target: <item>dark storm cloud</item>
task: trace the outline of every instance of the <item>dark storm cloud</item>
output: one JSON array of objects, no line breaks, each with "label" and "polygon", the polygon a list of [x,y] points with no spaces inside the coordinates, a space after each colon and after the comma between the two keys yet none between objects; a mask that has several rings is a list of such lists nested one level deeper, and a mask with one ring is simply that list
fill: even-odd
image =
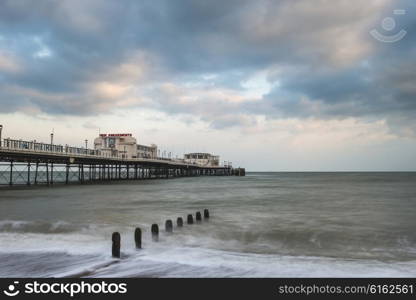
[{"label": "dark storm cloud", "polygon": [[365,62],[351,68],[335,69],[304,68],[294,69],[286,73],[277,87],[264,97],[264,103],[278,115],[295,117],[300,116],[307,117],[314,116],[327,118],[328,117],[371,116],[386,117],[403,115],[406,119],[409,115],[416,116],[416,89],[414,84],[416,77],[416,56],[416,44],[411,47],[404,49],[384,49],[374,57]]},{"label": "dark storm cloud", "polygon": [[[416,7],[413,1],[310,1],[306,0],[268,1],[190,1],[36,1],[10,0],[0,2],[0,91],[1,112],[21,110],[32,107],[51,114],[65,114],[84,115],[106,112],[118,106],[148,107],[176,114],[194,114],[218,128],[252,124],[251,115],[265,115],[271,118],[290,117],[316,117],[320,118],[371,117],[409,121],[416,111],[414,82],[415,76]],[[406,16],[395,16],[397,27],[404,27],[409,33],[402,41],[392,44],[385,44],[375,40],[369,35],[369,29],[376,28],[384,34],[391,34],[380,29],[380,20],[391,15],[394,8],[406,8]],[[237,102],[232,99],[235,93],[245,93],[241,82],[264,70],[273,89],[256,102]],[[186,98],[186,90],[166,92],[160,84],[166,82],[181,87],[191,82],[202,87],[196,93],[192,87],[188,89],[192,101],[178,101],[178,97]],[[235,91],[211,98],[202,94],[203,89]],[[202,78],[211,74],[212,78],[208,80]]]},{"label": "dark storm cloud", "polygon": [[[373,49],[369,54],[357,61],[344,66],[317,65],[307,64],[295,65],[285,70],[284,76],[275,78],[279,83],[270,93],[264,96],[261,106],[248,105],[246,109],[254,111],[268,111],[270,116],[279,117],[296,117],[339,118],[354,117],[386,119],[392,128],[401,127],[406,127],[416,132],[416,127],[413,121],[416,116],[416,89],[414,83],[416,79],[416,20],[413,16],[416,11],[416,6],[414,2],[404,1],[398,1],[384,10],[383,17],[393,16],[393,8],[406,8],[406,16],[395,17],[397,28],[406,29],[408,33],[403,40],[390,44],[383,43],[375,40],[371,41]],[[393,34],[385,31],[380,26],[376,28],[382,33],[388,35]]]}]

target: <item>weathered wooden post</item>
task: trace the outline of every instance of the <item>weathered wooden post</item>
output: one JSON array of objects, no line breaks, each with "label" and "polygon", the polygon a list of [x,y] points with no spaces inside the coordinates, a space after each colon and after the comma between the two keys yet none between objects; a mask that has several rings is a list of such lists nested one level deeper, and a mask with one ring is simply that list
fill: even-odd
[{"label": "weathered wooden post", "polygon": [[152,224],[151,229],[152,237],[153,241],[157,242],[159,239],[159,228],[157,224]]},{"label": "weathered wooden post", "polygon": [[112,235],[112,256],[116,258],[120,258],[120,252],[121,242],[121,238],[120,233],[116,232],[115,231]]},{"label": "weathered wooden post", "polygon": [[168,233],[172,233],[173,231],[173,225],[172,220],[167,220],[165,223],[165,231]]},{"label": "weathered wooden post", "polygon": [[194,223],[193,220],[193,215],[192,214],[188,214],[187,219],[187,224],[193,224]]},{"label": "weathered wooden post", "polygon": [[208,209],[204,209],[204,218],[207,219],[210,217],[209,212],[209,210]]},{"label": "weathered wooden post", "polygon": [[136,249],[141,249],[142,247],[142,232],[140,228],[136,228],[135,231],[134,235],[136,247]]},{"label": "weathered wooden post", "polygon": [[182,217],[178,217],[177,220],[177,227],[183,227],[183,221]]},{"label": "weathered wooden post", "polygon": [[202,219],[201,212],[197,211],[199,212],[196,212],[196,222],[199,223],[203,220]]}]

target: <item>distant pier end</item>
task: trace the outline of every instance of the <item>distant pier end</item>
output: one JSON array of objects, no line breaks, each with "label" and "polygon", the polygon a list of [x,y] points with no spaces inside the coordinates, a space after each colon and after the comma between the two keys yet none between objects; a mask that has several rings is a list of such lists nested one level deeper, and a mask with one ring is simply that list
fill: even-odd
[{"label": "distant pier end", "polygon": [[245,176],[245,168],[236,168],[232,169],[232,175],[237,176]]}]

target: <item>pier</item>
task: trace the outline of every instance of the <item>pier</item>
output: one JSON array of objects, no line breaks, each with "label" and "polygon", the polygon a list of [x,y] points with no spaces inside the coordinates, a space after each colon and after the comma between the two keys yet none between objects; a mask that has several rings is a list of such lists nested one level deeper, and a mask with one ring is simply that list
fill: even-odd
[{"label": "pier", "polygon": [[188,163],[178,159],[156,157],[152,158],[127,158],[98,150],[42,143],[31,141],[9,139],[0,140],[0,185],[12,186],[17,185],[45,185],[77,183],[81,184],[122,180],[164,179],[181,177],[202,176],[223,176],[242,175],[241,171],[235,172],[231,165],[215,166],[204,166],[194,163]]}]

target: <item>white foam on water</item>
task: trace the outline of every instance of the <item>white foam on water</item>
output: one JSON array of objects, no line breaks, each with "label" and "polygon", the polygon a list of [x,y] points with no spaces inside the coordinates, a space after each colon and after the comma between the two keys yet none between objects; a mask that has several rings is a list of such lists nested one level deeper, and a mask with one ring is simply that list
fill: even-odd
[{"label": "white foam on water", "polygon": [[70,234],[49,234],[27,233],[19,234],[21,233],[0,233],[0,239],[2,242],[0,253],[8,253],[12,252],[16,253],[23,252],[59,252],[64,251],[69,254],[77,255],[95,253],[103,250],[107,245],[102,239],[89,235],[76,233]]},{"label": "white foam on water", "polygon": [[[79,232],[51,234],[6,232],[0,233],[0,239],[2,243],[0,250],[0,257],[9,259],[9,269],[4,268],[0,272],[0,276],[6,277],[10,275],[12,264],[16,265],[13,276],[79,277],[416,277],[416,261],[398,262],[385,262],[376,260],[335,258],[270,254],[261,254],[215,249],[219,242],[212,238],[204,238],[187,235],[178,232],[172,236],[167,236],[161,233],[160,242],[156,243],[151,242],[147,232],[143,235],[144,250],[135,250],[132,232],[122,232],[122,260],[111,258],[111,234],[98,233],[95,228],[89,231],[84,229]],[[34,265],[30,272],[26,267],[18,265],[23,263],[20,257],[27,257],[26,262]],[[230,241],[233,248],[237,246],[235,241]]]},{"label": "white foam on water", "polygon": [[116,265],[112,265],[97,271],[92,277],[137,277],[146,276],[169,277],[391,277],[416,277],[416,261],[390,263],[371,260],[358,260],[336,259],[321,257],[290,256],[244,253],[233,252],[210,249],[194,248],[171,248],[154,247],[154,248],[140,251]]},{"label": "white foam on water", "polygon": [[[111,258],[111,233],[117,229],[110,226],[79,226],[78,231],[51,233],[15,232],[17,227],[34,225],[23,221],[6,221],[2,224],[10,229],[10,224],[16,228],[9,232],[0,232],[0,258],[7,258],[8,264],[3,266],[0,275],[4,277],[11,276],[82,277],[412,277],[416,276],[416,261],[398,262],[389,262],[367,259],[353,259],[290,255],[243,252],[238,240],[223,241],[216,239],[214,235],[204,235],[206,227],[196,225],[176,232],[172,235],[167,235],[161,230],[160,242],[156,243],[152,242],[148,230],[143,231],[143,250],[135,250],[132,228],[120,230],[122,238],[122,260]],[[50,227],[74,225],[63,222],[53,222]]]}]

